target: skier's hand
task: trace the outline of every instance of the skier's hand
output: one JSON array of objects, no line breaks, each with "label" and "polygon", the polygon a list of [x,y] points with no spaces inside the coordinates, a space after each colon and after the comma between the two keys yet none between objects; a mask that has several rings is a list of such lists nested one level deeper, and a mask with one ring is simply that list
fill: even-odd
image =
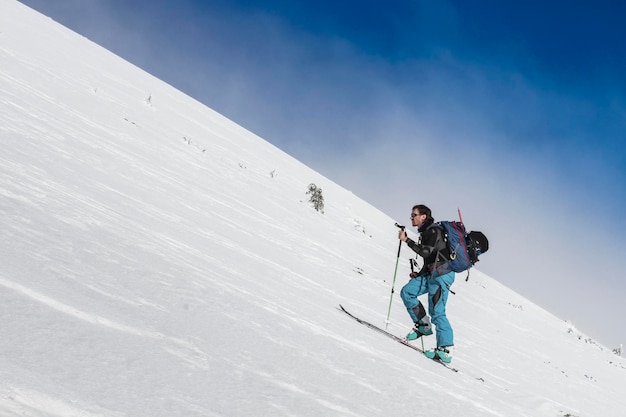
[{"label": "skier's hand", "polygon": [[398,236],[400,241],[406,242],[407,238],[407,235],[405,231],[404,230],[400,230]]}]

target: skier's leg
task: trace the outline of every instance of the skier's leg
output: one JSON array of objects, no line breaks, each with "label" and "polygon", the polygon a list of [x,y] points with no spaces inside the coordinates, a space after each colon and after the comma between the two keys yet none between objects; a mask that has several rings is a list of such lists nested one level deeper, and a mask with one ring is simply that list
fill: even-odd
[{"label": "skier's leg", "polygon": [[426,312],[423,306],[417,297],[420,295],[425,294],[428,290],[426,279],[422,277],[412,278],[401,290],[401,297],[413,322],[416,323],[426,315]]},{"label": "skier's leg", "polygon": [[432,323],[436,326],[436,331],[437,347],[454,345],[454,340],[453,331],[446,314],[446,307],[449,291],[449,287],[454,281],[455,275],[454,271],[436,278],[429,280],[428,290],[429,294],[429,311],[432,319]]}]

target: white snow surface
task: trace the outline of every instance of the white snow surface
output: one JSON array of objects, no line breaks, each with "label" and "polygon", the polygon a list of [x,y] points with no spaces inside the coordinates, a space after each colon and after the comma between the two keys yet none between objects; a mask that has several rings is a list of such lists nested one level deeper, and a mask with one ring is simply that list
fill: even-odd
[{"label": "white snow surface", "polygon": [[[626,414],[626,361],[536,305],[474,268],[467,283],[459,273],[448,303],[448,314],[455,330],[455,374],[414,351],[357,323],[336,309],[340,303],[360,317],[384,327],[398,248],[395,220],[238,125],[118,57],[16,1],[0,1],[0,417],[27,416],[99,417],[290,416],[543,416],[608,417]],[[410,250],[403,246],[388,330],[403,337],[412,324],[399,298],[399,289],[408,279]],[[311,182],[324,189],[325,214],[315,212],[304,193]],[[426,348],[434,345],[434,336],[425,339]],[[572,300],[589,309],[593,304]]]}]

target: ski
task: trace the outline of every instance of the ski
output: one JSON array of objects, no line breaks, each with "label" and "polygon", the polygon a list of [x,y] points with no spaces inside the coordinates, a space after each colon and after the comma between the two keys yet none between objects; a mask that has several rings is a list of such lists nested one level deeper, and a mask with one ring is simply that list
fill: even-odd
[{"label": "ski", "polygon": [[[387,331],[371,323],[361,319],[355,316],[349,312],[340,304],[339,306],[341,311],[359,323],[388,337],[406,346],[423,354],[424,352],[422,349],[410,343],[407,340]],[[458,372],[458,369],[455,368],[448,364],[436,359],[431,360],[441,365],[454,372]]]}]

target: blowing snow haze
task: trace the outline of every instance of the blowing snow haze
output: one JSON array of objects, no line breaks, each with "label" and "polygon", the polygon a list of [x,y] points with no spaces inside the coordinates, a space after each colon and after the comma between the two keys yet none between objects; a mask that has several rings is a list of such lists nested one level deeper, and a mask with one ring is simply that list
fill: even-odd
[{"label": "blowing snow haze", "polygon": [[[447,311],[456,333],[455,365],[461,372],[453,373],[419,354],[356,323],[337,310],[340,303],[364,319],[384,326],[398,242],[393,219],[267,142],[154,77],[16,1],[0,0],[0,381],[0,416],[160,417],[227,416],[398,416],[402,415],[575,417],[621,416],[626,408],[626,362],[614,352],[482,272],[473,270],[468,282],[457,276]],[[394,296],[388,330],[402,336],[412,326],[398,296]],[[313,209],[306,194],[310,183],[324,190],[324,214]],[[410,255],[403,248],[396,289],[407,281]]]}]

